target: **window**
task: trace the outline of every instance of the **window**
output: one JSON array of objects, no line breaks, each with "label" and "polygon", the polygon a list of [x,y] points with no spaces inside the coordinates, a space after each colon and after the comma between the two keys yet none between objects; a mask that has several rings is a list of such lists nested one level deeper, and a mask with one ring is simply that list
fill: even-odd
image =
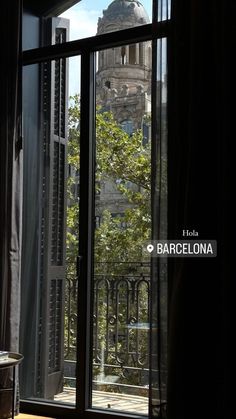
[{"label": "window", "polygon": [[127,120],[122,122],[121,121],[121,126],[122,128],[127,134],[132,135],[133,131],[133,122],[129,120]]},{"label": "window", "polygon": [[[97,31],[89,33],[92,39],[79,35],[76,41],[70,42],[72,38],[74,12],[89,11],[90,1],[82,1],[59,17],[47,18],[43,27],[45,40],[42,48],[25,51],[23,72],[25,145],[24,200],[24,228],[21,351],[26,356],[21,372],[21,393],[23,409],[42,413],[46,405],[48,415],[70,414],[76,416],[80,413],[94,418],[103,412],[125,416],[155,415],[159,405],[160,393],[165,394],[166,372],[166,361],[162,363],[161,378],[164,387],[160,391],[159,355],[156,348],[157,302],[155,296],[157,278],[155,262],[143,254],[143,243],[160,236],[159,223],[162,237],[166,235],[167,163],[166,89],[168,20],[152,27],[149,21],[157,22],[157,9],[151,17],[149,1],[107,1],[104,11],[96,15]],[[166,287],[166,264],[162,270],[162,288]],[[166,298],[162,302],[166,316]],[[161,201],[161,214],[156,210]],[[149,14],[144,7],[144,2],[148,6]]]},{"label": "window", "polygon": [[[129,64],[137,64],[137,60],[136,53],[137,55],[136,49],[136,45],[130,45],[129,50]],[[137,46],[137,51],[138,49],[138,44]]]},{"label": "window", "polygon": [[125,65],[127,61],[126,53],[126,49],[127,48],[123,47],[121,49],[121,64]]}]

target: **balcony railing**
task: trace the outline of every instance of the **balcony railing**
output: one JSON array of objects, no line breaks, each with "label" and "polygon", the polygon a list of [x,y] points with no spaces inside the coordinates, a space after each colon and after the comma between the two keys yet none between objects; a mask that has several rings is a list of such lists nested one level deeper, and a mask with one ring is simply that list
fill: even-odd
[{"label": "balcony railing", "polygon": [[[116,391],[128,394],[147,396],[149,379],[148,375],[149,367],[149,307],[150,285],[150,263],[116,263],[96,263],[93,284],[93,390]],[[75,371],[77,329],[77,294],[78,290],[75,264],[68,264],[67,271],[65,298],[65,385],[74,387]]]}]

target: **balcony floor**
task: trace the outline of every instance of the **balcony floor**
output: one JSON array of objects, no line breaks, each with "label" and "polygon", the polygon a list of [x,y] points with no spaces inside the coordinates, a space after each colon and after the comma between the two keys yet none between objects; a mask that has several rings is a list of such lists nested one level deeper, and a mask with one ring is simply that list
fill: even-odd
[{"label": "balcony floor", "polygon": [[[109,409],[119,411],[144,415],[148,415],[148,398],[146,397],[114,393],[101,391],[97,391],[93,390],[93,398],[92,400],[93,408],[102,409]],[[63,393],[58,394],[54,399],[55,401],[64,403],[69,404],[75,404],[75,390],[70,388],[64,388]]]}]

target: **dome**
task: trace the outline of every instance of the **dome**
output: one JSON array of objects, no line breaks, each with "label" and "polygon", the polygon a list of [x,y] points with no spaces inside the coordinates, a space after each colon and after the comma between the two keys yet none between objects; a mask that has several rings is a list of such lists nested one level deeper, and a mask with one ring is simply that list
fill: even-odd
[{"label": "dome", "polygon": [[[149,23],[149,18],[147,13],[140,1],[136,0],[114,0],[108,7],[107,9],[103,11],[103,17],[99,19],[98,26],[98,33],[106,32],[106,26],[112,27],[111,26],[113,23],[120,26],[119,28],[121,29],[134,26],[137,26]],[[109,32],[112,29],[110,27]]]}]

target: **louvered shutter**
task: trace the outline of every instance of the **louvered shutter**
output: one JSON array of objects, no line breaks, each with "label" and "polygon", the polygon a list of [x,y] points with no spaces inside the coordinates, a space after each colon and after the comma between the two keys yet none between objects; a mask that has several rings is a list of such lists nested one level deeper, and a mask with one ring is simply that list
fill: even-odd
[{"label": "louvered shutter", "polygon": [[[63,58],[42,65],[42,110],[43,160],[43,205],[41,221],[41,270],[40,293],[41,299],[39,313],[39,318],[41,337],[39,337],[38,352],[38,376],[37,393],[42,397],[51,399],[62,390],[63,386],[64,346],[64,308],[65,270],[66,230],[66,180],[67,158],[67,135],[68,71],[67,60]],[[52,44],[66,42],[68,34],[68,20],[59,18],[52,18],[46,32]]]}]

